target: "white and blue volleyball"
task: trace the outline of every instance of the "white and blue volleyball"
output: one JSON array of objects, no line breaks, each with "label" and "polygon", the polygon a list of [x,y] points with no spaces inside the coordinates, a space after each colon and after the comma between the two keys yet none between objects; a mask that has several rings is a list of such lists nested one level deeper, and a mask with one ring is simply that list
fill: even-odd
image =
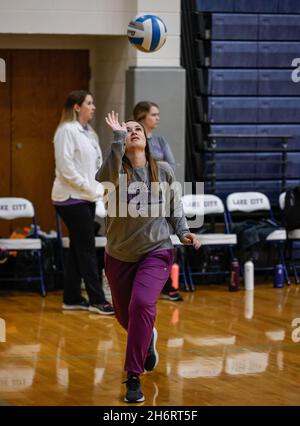
[{"label": "white and blue volleyball", "polygon": [[128,38],[131,44],[139,50],[146,52],[154,52],[160,49],[164,44],[166,40],[167,33],[167,29],[165,24],[161,18],[157,16],[153,15],[144,15],[142,16],[138,16],[129,22],[127,33]]}]

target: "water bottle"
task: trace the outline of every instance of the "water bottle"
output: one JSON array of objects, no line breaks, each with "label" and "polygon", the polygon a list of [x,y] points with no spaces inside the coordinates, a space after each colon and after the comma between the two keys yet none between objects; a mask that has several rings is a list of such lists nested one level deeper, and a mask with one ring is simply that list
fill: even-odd
[{"label": "water bottle", "polygon": [[250,291],[254,290],[254,265],[251,259],[244,263],[244,280],[245,290]]},{"label": "water bottle", "polygon": [[240,265],[238,259],[233,259],[231,263],[231,272],[229,286],[229,291],[239,291],[240,289]]},{"label": "water bottle", "polygon": [[178,290],[179,288],[179,266],[176,262],[172,264],[170,276],[171,274],[172,287],[173,287]]},{"label": "water bottle", "polygon": [[277,264],[274,269],[274,288],[283,288],[284,286],[284,274],[283,265],[281,264]]},{"label": "water bottle", "polygon": [[244,314],[245,318],[250,320],[251,319],[253,318],[254,312],[254,291],[246,291],[244,294],[245,299]]}]

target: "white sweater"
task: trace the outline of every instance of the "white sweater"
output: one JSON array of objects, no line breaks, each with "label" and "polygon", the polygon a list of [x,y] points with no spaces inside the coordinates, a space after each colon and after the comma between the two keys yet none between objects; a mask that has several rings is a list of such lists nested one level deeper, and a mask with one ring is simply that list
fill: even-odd
[{"label": "white sweater", "polygon": [[54,138],[55,161],[56,165],[55,172],[55,178],[52,190],[52,201],[64,201],[69,198],[86,200],[93,202],[97,201],[103,194],[103,186],[95,180],[95,176],[96,172],[102,164],[102,155],[98,138],[96,134],[91,127],[86,131],[78,121],[66,123],[59,127],[56,132]]}]

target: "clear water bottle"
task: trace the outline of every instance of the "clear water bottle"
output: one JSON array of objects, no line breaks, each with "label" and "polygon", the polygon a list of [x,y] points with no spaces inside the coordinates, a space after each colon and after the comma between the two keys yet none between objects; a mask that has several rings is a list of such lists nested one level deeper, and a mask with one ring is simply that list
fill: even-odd
[{"label": "clear water bottle", "polygon": [[244,280],[245,290],[250,291],[254,290],[254,265],[251,259],[244,263]]},{"label": "clear water bottle", "polygon": [[229,291],[239,291],[240,289],[240,265],[238,259],[234,258],[231,263],[231,272],[229,286]]},{"label": "clear water bottle", "polygon": [[277,264],[274,269],[274,288],[283,288],[284,286],[284,274],[283,265],[281,264]]}]

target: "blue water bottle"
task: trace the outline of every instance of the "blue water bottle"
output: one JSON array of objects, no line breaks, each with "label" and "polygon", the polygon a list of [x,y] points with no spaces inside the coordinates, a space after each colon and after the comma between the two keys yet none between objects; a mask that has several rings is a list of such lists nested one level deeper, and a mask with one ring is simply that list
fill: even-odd
[{"label": "blue water bottle", "polygon": [[283,265],[281,264],[277,264],[274,269],[274,288],[283,288],[284,286],[284,274]]}]

